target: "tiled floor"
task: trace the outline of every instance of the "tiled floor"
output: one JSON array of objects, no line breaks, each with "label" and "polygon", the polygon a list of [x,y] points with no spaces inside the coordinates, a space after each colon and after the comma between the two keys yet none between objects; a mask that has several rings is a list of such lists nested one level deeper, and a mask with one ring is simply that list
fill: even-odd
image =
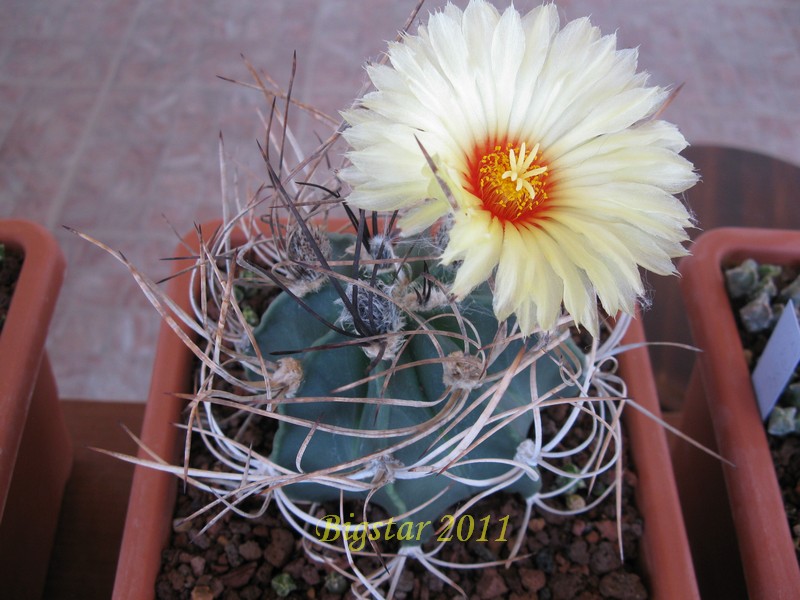
[{"label": "tiled floor", "polygon": [[[0,0],[0,215],[35,219],[55,231],[70,267],[49,337],[49,349],[63,397],[138,400],[146,396],[158,319],[120,263],[61,228],[65,224],[80,229],[114,246],[156,278],[168,270],[158,259],[169,255],[177,240],[162,215],[179,231],[188,231],[193,221],[216,217],[219,192],[217,138],[222,130],[228,153],[259,179],[257,146],[259,95],[216,78],[216,74],[246,79],[240,52],[281,82],[287,81],[294,49],[299,57],[295,97],[331,113],[348,105],[363,82],[362,61],[378,54],[410,13],[414,0],[236,0]],[[692,143],[713,143],[753,149],[800,165],[800,5],[794,0],[556,0],[565,18],[589,15],[606,32],[617,30],[621,46],[640,46],[640,64],[659,85],[686,83],[683,91],[666,116],[680,125]],[[314,126],[306,125],[299,129],[300,141],[313,140]],[[441,7],[442,0],[429,0],[423,11]],[[527,9],[533,2],[517,2],[517,8]]]}]

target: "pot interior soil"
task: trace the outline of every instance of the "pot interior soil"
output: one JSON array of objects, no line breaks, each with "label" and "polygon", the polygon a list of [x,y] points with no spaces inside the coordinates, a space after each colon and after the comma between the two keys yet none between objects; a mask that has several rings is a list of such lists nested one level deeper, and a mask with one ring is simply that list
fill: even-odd
[{"label": "pot interior soil", "polygon": [[[751,372],[757,365],[786,301],[792,296],[800,297],[800,265],[777,266],[769,265],[759,265],[752,260],[736,265],[727,265],[725,269],[729,295],[748,366]],[[794,543],[796,558],[800,564],[800,435],[793,433],[782,435],[773,435],[768,429],[766,433],[782,496],[789,526]],[[778,407],[783,409],[800,408],[797,404],[800,391],[800,365],[794,372],[785,392],[778,401]],[[740,282],[754,269],[760,279],[751,285]],[[794,394],[789,390],[796,390]]]},{"label": "pot interior soil", "polygon": [[13,248],[0,243],[0,333],[5,323],[11,300],[22,266],[24,255],[22,251]]}]

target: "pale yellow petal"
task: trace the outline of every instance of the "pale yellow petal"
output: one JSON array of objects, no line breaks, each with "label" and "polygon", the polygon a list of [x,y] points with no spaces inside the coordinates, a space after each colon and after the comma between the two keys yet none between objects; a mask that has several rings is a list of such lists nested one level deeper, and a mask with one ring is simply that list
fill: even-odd
[{"label": "pale yellow petal", "polygon": [[[506,317],[513,311],[519,319],[527,318],[526,325],[519,323],[524,333],[529,334],[538,324],[545,329],[552,328],[560,314],[564,288],[562,281],[551,267],[547,258],[542,251],[538,239],[542,232],[537,228],[518,227],[510,226],[506,228],[506,239],[497,272],[495,286],[495,310],[499,317]],[[535,319],[531,320],[535,313]]]},{"label": "pale yellow petal", "polygon": [[457,216],[450,232],[450,240],[442,256],[442,262],[448,264],[456,260],[462,261],[450,290],[458,297],[462,298],[490,276],[499,260],[503,243],[503,228],[499,221],[487,213],[482,211],[480,216],[471,217]]},{"label": "pale yellow petal", "polygon": [[695,184],[698,178],[691,164],[684,158],[669,150],[652,146],[646,147],[635,147],[620,147],[614,152],[590,158],[580,163],[558,169],[554,167],[552,173],[553,182],[558,184],[558,190],[569,190],[575,187],[592,187],[613,182],[626,181],[656,186],[671,194],[680,193]]},{"label": "pale yellow petal", "polygon": [[573,263],[563,251],[558,242],[544,231],[536,238],[548,263],[556,274],[563,281],[564,291],[563,301],[565,309],[575,319],[576,323],[584,325],[593,333],[597,333],[597,316],[594,289],[583,270]]},{"label": "pale yellow petal", "polygon": [[446,201],[432,197],[425,200],[417,206],[402,215],[398,222],[398,226],[401,230],[403,234],[407,236],[416,234],[424,230],[432,225],[449,212],[449,206]]}]

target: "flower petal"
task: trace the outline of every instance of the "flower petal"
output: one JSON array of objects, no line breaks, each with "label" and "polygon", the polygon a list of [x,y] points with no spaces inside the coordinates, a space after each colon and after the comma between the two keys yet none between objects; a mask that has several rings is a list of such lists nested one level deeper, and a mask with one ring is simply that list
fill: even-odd
[{"label": "flower petal", "polygon": [[462,299],[473,289],[488,278],[498,262],[503,244],[503,229],[499,220],[483,210],[474,215],[468,216],[457,214],[454,224],[450,232],[450,241],[441,258],[445,265],[461,259],[463,263],[459,268],[451,288],[452,293]]}]

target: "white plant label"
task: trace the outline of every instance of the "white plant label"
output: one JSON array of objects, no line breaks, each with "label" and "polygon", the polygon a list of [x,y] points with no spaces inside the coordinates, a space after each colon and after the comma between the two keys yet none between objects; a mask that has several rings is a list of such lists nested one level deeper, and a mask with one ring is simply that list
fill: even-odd
[{"label": "white plant label", "polygon": [[800,360],[800,324],[792,301],[790,300],[786,305],[772,333],[752,375],[752,381],[762,419],[766,420],[769,416],[791,377]]}]

